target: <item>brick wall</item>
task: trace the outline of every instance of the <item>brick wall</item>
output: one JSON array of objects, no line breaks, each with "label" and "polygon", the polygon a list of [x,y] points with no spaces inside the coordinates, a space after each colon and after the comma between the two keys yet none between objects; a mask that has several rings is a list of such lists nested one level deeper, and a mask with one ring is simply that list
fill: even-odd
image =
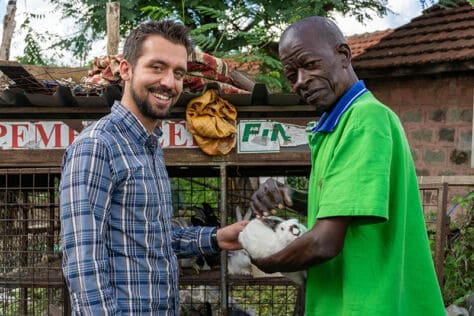
[{"label": "brick wall", "polygon": [[411,148],[417,171],[418,176],[463,175],[474,175],[474,169],[470,167],[471,155],[472,123],[474,95],[474,74],[443,74],[425,76],[376,79],[364,79],[366,84],[376,97],[395,111],[399,116],[405,129]]}]

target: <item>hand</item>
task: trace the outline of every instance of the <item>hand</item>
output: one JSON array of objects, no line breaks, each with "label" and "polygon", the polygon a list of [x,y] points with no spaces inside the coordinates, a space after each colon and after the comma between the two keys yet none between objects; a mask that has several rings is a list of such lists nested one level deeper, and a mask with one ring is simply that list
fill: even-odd
[{"label": "hand", "polygon": [[263,272],[271,274],[272,273],[278,272],[274,265],[269,264],[269,260],[271,257],[272,256],[264,258],[258,259],[249,258],[251,259],[251,263],[254,265]]},{"label": "hand", "polygon": [[275,214],[277,209],[282,209],[285,205],[290,206],[292,205],[291,192],[292,190],[281,183],[269,177],[264,183],[260,185],[259,189],[252,195],[250,203],[250,207],[257,218],[264,216],[268,216],[270,213]]},{"label": "hand", "polygon": [[339,255],[343,249],[346,233],[351,221],[351,217],[330,217],[317,220],[313,228],[292,242],[281,250],[267,257],[256,259],[251,257],[251,262],[261,270],[267,273],[282,272],[292,272],[305,270],[312,266],[323,263]]},{"label": "hand", "polygon": [[237,250],[242,249],[242,245],[238,241],[238,237],[240,233],[250,221],[240,221],[233,224],[224,227],[217,230],[217,238],[218,244],[220,249],[225,250]]}]

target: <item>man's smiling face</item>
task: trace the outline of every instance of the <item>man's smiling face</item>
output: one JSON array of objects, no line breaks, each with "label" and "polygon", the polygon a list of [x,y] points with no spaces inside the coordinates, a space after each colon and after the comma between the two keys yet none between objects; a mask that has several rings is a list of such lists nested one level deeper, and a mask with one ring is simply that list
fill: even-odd
[{"label": "man's smiling face", "polygon": [[177,100],[183,89],[183,80],[186,73],[187,65],[187,52],[185,47],[171,42],[158,35],[151,35],[144,40],[141,51],[141,54],[136,63],[131,70],[130,81],[130,90],[132,98],[138,111],[145,117],[149,119],[160,119],[166,117],[170,108]]}]

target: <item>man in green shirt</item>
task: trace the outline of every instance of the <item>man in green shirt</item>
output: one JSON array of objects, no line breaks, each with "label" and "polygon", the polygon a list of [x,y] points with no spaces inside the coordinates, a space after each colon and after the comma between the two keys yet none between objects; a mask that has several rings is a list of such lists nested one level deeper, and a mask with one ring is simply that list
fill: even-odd
[{"label": "man in green shirt", "polygon": [[[431,315],[446,315],[430,252],[414,165],[407,140],[398,117],[372,95],[357,77],[351,65],[351,51],[338,27],[331,20],[320,17],[311,17],[296,22],[283,33],[279,47],[279,52],[285,74],[292,84],[294,91],[323,114],[309,136],[312,164],[307,203],[307,210],[309,231],[286,248],[269,257],[253,262],[265,272],[289,272],[307,269],[306,298],[306,315],[378,315]],[[269,179],[252,196],[251,206],[257,216],[265,216],[283,203],[292,204],[291,190]]]}]

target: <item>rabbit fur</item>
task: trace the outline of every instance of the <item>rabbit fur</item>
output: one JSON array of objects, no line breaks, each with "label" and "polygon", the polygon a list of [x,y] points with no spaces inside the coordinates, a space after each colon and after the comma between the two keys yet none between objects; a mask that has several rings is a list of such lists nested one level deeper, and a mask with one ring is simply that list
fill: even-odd
[{"label": "rabbit fur", "polygon": [[[228,260],[227,265],[229,275],[252,275],[251,261],[249,255],[246,250],[242,249],[243,250],[228,251]],[[249,220],[251,216],[251,210],[248,210],[244,216],[242,216],[241,208],[238,205],[236,208],[236,217],[237,221]]]},{"label": "rabbit fur", "polygon": [[[283,249],[297,238],[304,234],[308,229],[296,219],[292,218],[287,220],[274,216],[270,216],[258,219],[252,219],[239,235],[238,239],[251,258],[258,259],[269,256]],[[281,273],[286,277],[300,285],[305,284],[306,274],[305,270],[296,272],[287,272]]]}]

